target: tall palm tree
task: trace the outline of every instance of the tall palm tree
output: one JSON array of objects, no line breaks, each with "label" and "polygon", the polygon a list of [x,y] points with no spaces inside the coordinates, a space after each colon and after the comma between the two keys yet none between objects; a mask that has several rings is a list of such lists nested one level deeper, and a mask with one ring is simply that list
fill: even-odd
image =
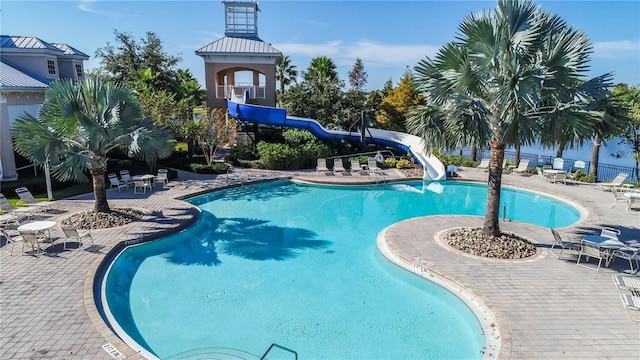
[{"label": "tall palm tree", "polygon": [[138,101],[129,89],[121,85],[96,79],[87,79],[78,83],[65,79],[53,83],[47,92],[46,99],[39,113],[39,119],[27,113],[22,114],[13,124],[14,143],[17,152],[38,164],[50,162],[53,175],[62,181],[72,181],[85,182],[89,180],[84,172],[89,171],[92,178],[95,201],[94,212],[106,212],[110,211],[106,196],[105,176],[109,152],[117,149],[126,153],[131,157],[145,161],[153,167],[157,159],[166,157],[171,154],[172,148],[170,133],[164,129],[154,129],[151,119],[142,119],[142,113]]},{"label": "tall palm tree", "polygon": [[285,87],[293,83],[296,83],[297,81],[298,72],[296,66],[291,64],[291,60],[289,56],[285,56],[278,59],[276,65],[276,76],[279,82],[280,86],[280,95],[282,96],[285,91]]},{"label": "tall palm tree", "polygon": [[[425,99],[408,118],[408,127],[411,132],[424,138],[427,146],[451,149],[463,146],[489,147],[491,151],[488,182],[487,208],[482,232],[488,236],[500,235],[499,218],[502,164],[506,147],[532,144],[542,129],[538,119],[544,111],[540,109],[541,99],[560,98],[560,94],[570,90],[582,81],[592,47],[584,33],[571,28],[557,16],[543,10],[530,1],[499,0],[494,10],[468,15],[460,25],[457,41],[445,44],[433,59],[422,60],[415,67],[416,82]],[[574,102],[555,106],[572,106],[581,107],[578,103]],[[576,118],[576,122],[589,121],[585,118]]]},{"label": "tall palm tree", "polygon": [[334,64],[333,60],[326,56],[318,56],[320,57],[313,58],[307,70],[303,74],[304,80],[308,83],[320,85],[326,83],[333,83],[339,81],[335,63]]}]

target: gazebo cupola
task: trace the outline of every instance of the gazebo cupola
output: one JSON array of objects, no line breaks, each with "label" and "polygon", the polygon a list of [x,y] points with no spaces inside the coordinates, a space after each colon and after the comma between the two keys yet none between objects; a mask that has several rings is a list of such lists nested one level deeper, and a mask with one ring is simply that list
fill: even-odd
[{"label": "gazebo cupola", "polygon": [[213,108],[226,106],[225,99],[229,98],[233,89],[237,93],[249,93],[248,101],[255,104],[270,106],[275,106],[276,100],[276,77],[275,72],[277,59],[282,56],[281,52],[259,38],[258,33],[258,3],[254,0],[222,0],[225,7],[225,36],[197,50],[195,54],[204,58],[206,84],[209,107]]}]

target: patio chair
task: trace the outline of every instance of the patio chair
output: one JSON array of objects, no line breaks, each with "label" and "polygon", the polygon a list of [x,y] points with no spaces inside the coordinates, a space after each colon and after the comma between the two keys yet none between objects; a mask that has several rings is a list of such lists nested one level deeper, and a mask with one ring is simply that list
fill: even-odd
[{"label": "patio chair", "polygon": [[316,174],[321,173],[328,174],[330,171],[331,170],[327,167],[326,160],[325,158],[319,158],[317,159]]},{"label": "patio chair", "polygon": [[630,198],[626,197],[623,192],[618,189],[614,187],[611,190],[614,199],[611,208],[614,208],[618,202],[624,202],[626,206]]},{"label": "patio chair", "polygon": [[604,191],[610,191],[615,187],[621,187],[624,181],[627,179],[628,175],[627,173],[621,172],[610,182],[608,183],[598,183],[596,184],[596,188],[597,188]]},{"label": "patio chair", "polygon": [[486,158],[483,158],[480,163],[476,168],[477,170],[481,170],[488,171],[490,159]]},{"label": "patio chair", "polygon": [[35,252],[36,257],[39,253],[43,253],[45,251],[41,248],[40,244],[46,240],[46,237],[39,235],[35,232],[31,231],[19,231],[20,236],[23,242],[23,247],[22,254],[24,255],[25,251],[25,247],[29,246],[30,244],[32,252]]},{"label": "patio chair", "polygon": [[[552,234],[554,238],[554,242],[548,251],[559,260],[564,250],[579,252],[580,248],[580,244],[576,241],[572,241],[570,237],[566,237],[565,241],[555,229],[551,229]],[[551,251],[555,248],[560,248],[560,253],[556,254]]]},{"label": "patio chair", "polygon": [[607,237],[613,239],[618,240],[619,236],[620,234],[621,236],[621,231],[618,229],[610,227],[603,227],[601,230],[600,236]]},{"label": "patio chair", "polygon": [[150,182],[141,179],[139,180],[134,180],[134,194],[140,194],[138,193],[146,194],[146,190],[149,189],[150,191],[152,190]]},{"label": "patio chair", "polygon": [[630,196],[627,200],[627,213],[632,213],[633,211],[637,211],[640,210],[640,197],[636,196]]},{"label": "patio chair", "polygon": [[[23,242],[23,238],[19,235],[15,236],[10,235],[4,228],[0,228],[0,233],[5,239],[5,245],[3,246],[3,250],[7,253],[12,256],[13,252],[13,248],[15,247],[15,243],[19,242]],[[11,251],[8,251],[7,248],[11,243]],[[23,252],[24,250],[24,242],[23,244]]]},{"label": "patio chair", "polygon": [[37,201],[30,191],[25,187],[15,188],[16,193],[20,198],[17,203],[18,206],[26,206],[40,211],[45,212],[52,209],[57,203],[50,201]]},{"label": "patio chair", "polygon": [[521,159],[519,163],[517,168],[513,169],[512,172],[515,173],[522,175],[528,170],[529,162],[529,160],[527,159]]},{"label": "patio chair", "polygon": [[83,232],[79,232],[75,227],[68,225],[61,225],[61,228],[66,238],[64,249],[66,249],[66,242],[69,242],[70,240],[74,240],[78,242],[78,251],[83,244],[83,239],[87,239],[91,241],[91,246],[94,246],[94,241],[91,234],[90,229]]},{"label": "patio chair", "polygon": [[354,174],[352,173],[356,172],[357,173],[362,173],[363,169],[361,166],[359,161],[357,160],[351,160],[350,163],[350,173]]},{"label": "patio chair", "polygon": [[567,174],[563,172],[559,172],[553,175],[550,179],[554,184],[558,182],[563,182],[564,185],[568,184],[567,183]]},{"label": "patio chair", "polygon": [[[623,259],[628,261],[630,266],[630,273],[636,273],[640,267],[640,248],[630,247],[624,247],[613,251],[612,256]],[[634,258],[636,263],[636,267],[634,269],[633,262]],[[640,291],[640,285],[639,287],[638,291]],[[640,280],[638,280],[639,284],[640,284]]]},{"label": "patio chair", "polygon": [[161,184],[163,187],[168,184],[169,180],[168,179],[168,170],[166,169],[158,169],[157,175],[155,176],[154,181],[154,185],[156,185]]},{"label": "patio chair", "polygon": [[346,169],[345,169],[341,158],[335,158],[334,160],[333,173],[339,173],[344,174],[346,171]]},{"label": "patio chair", "polygon": [[115,173],[111,173],[107,175],[109,176],[108,177],[111,185],[110,188],[117,187],[118,191],[123,187],[128,189],[128,183],[127,185],[125,181],[119,179]]},{"label": "patio chair", "polygon": [[[599,244],[585,240],[582,240],[578,257],[577,261],[577,265],[583,267],[599,272],[601,265],[602,261],[607,259],[607,254],[606,250],[602,248]],[[590,258],[594,258],[599,260],[596,268],[591,267],[580,263],[582,256],[585,256],[587,262]]]},{"label": "patio chair", "polygon": [[122,170],[118,173],[120,173],[120,177],[121,179],[126,185],[133,184],[134,181],[131,176],[128,170]]}]

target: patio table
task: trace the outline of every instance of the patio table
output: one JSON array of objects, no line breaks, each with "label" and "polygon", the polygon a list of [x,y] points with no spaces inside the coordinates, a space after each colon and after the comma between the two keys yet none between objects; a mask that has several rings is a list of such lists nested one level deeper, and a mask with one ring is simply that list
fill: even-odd
[{"label": "patio table", "polygon": [[45,234],[46,238],[51,241],[50,229],[56,225],[56,221],[34,221],[18,226],[17,231],[28,231],[36,233]]}]

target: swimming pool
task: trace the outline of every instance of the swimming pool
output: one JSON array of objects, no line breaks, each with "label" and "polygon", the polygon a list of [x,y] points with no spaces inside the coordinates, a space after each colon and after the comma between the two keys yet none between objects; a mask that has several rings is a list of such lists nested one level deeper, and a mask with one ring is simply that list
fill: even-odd
[{"label": "swimming pool", "polygon": [[[189,201],[202,208],[202,219],[186,231],[124,250],[113,262],[104,282],[104,301],[116,322],[112,324],[120,336],[129,338],[154,355],[163,358],[203,347],[221,347],[237,349],[260,355],[274,342],[295,350],[303,358],[481,358],[485,339],[480,324],[470,309],[448,290],[396,267],[381,256],[375,246],[376,235],[385,227],[411,217],[434,214],[484,214],[487,186],[457,182],[435,187],[419,182],[373,186],[343,187],[312,186],[287,182],[280,182],[230,189],[197,197]],[[502,200],[507,206],[507,218],[549,227],[566,227],[580,219],[579,212],[567,204],[538,194],[503,189]]]}]

